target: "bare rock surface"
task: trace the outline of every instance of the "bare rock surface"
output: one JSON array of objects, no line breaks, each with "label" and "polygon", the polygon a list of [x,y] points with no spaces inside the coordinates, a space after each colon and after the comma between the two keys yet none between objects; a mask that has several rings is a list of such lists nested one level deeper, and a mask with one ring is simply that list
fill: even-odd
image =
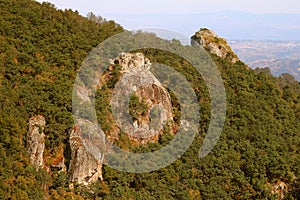
[{"label": "bare rock surface", "polygon": [[71,159],[69,167],[69,171],[70,177],[72,182],[77,182],[81,184],[87,185],[96,181],[99,179],[102,180],[102,161],[104,160],[99,160],[95,158],[93,154],[87,149],[80,135],[81,129],[80,131],[80,126],[76,125],[71,129],[70,134],[70,139],[69,139],[71,150]]},{"label": "bare rock surface", "polygon": [[[117,132],[122,130],[128,135],[130,140],[139,144],[145,144],[150,141],[157,141],[160,134],[162,134],[163,126],[173,120],[172,106],[170,96],[167,90],[163,87],[158,79],[154,76],[150,70],[151,66],[150,60],[145,57],[142,53],[123,53],[111,61],[110,68],[114,67],[118,65],[120,68],[121,76],[113,91],[111,99],[111,109],[117,109],[112,111],[114,120],[119,122],[115,128]],[[70,176],[71,182],[75,182],[86,185],[102,179],[102,167],[105,156],[104,149],[106,145],[102,137],[103,133],[94,132],[94,128],[98,127],[95,122],[91,121],[87,118],[80,118],[77,123],[70,131],[70,136],[69,140],[71,151],[71,158],[68,172]],[[138,113],[134,119],[129,114],[129,107],[130,99],[133,94],[137,96],[139,102],[143,102],[143,112],[135,111]],[[79,97],[82,101],[89,102],[88,93],[82,87]],[[84,127],[93,127],[84,131],[80,129]]]},{"label": "bare rock surface", "polygon": [[[132,53],[121,53],[113,62],[121,66],[122,76],[114,89],[113,99],[111,103],[112,107],[117,108],[116,114],[115,118],[119,120],[119,126],[133,140],[142,144],[144,144],[150,141],[154,141],[158,139],[158,136],[163,128],[163,125],[167,123],[173,119],[171,99],[167,90],[163,87],[158,79],[150,72],[151,62],[140,53],[130,54]],[[126,115],[129,96],[134,94],[144,103],[146,108],[143,115],[132,121],[125,119],[131,118],[130,116]]]},{"label": "bare rock surface", "polygon": [[240,59],[238,57],[233,51],[225,39],[219,37],[217,34],[210,30],[205,28],[201,28],[198,32],[196,32],[194,36],[190,37],[192,38],[191,44],[194,45],[199,45],[203,46],[204,49],[222,58],[227,59],[232,63],[236,63]]},{"label": "bare rock surface", "polygon": [[44,166],[43,155],[45,147],[45,137],[44,130],[46,123],[45,118],[40,115],[36,115],[38,116],[34,116],[29,119],[27,137],[27,148],[31,164],[37,167],[42,167]]}]

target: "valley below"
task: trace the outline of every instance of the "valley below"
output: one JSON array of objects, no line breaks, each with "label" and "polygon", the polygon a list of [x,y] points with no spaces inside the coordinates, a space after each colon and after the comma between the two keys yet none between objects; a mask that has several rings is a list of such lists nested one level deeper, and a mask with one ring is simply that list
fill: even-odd
[{"label": "valley below", "polygon": [[264,68],[268,67],[271,71],[274,76],[279,76],[284,73],[288,73],[293,76],[299,81],[300,79],[300,41],[264,41],[242,40],[232,40],[228,42],[230,45],[237,54],[241,60],[247,64],[250,67],[254,69],[257,68]]}]

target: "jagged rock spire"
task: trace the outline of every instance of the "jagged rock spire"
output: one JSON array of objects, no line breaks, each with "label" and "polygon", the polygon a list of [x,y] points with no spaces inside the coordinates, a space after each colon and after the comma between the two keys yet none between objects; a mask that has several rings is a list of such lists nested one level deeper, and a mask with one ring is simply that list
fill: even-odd
[{"label": "jagged rock spire", "polygon": [[233,63],[235,63],[240,60],[239,59],[238,57],[233,51],[225,39],[219,37],[217,34],[210,30],[206,28],[202,28],[191,37],[191,45],[193,46],[200,45],[206,50],[212,53]]}]

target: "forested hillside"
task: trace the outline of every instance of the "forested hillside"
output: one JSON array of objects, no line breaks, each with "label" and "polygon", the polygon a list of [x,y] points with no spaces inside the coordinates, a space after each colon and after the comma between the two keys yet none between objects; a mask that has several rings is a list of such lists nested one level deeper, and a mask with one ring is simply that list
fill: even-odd
[{"label": "forested hillside", "polygon": [[[239,60],[234,64],[215,55],[211,54],[220,71],[225,84],[227,99],[227,117],[221,137],[212,152],[202,159],[198,158],[198,151],[202,143],[210,118],[210,98],[201,75],[193,72],[189,63],[171,53],[148,49],[141,51],[152,62],[157,62],[172,66],[189,80],[198,98],[202,113],[199,132],[190,148],[181,158],[168,167],[149,173],[136,174],[119,172],[107,166],[103,166],[103,180],[86,187],[75,183],[73,187],[69,187],[70,181],[68,173],[52,170],[50,174],[44,169],[37,170],[30,164],[26,147],[26,136],[29,118],[36,115],[43,115],[46,121],[45,134],[45,163],[50,166],[54,159],[63,153],[67,167],[70,157],[68,140],[70,130],[73,126],[72,111],[72,91],[75,78],[82,62],[91,50],[107,38],[123,31],[121,26],[112,21],[107,21],[91,14],[86,18],[71,10],[59,10],[49,3],[42,4],[29,0],[0,0],[0,199],[279,199],[283,197],[287,199],[300,199],[300,193],[300,119],[300,84],[287,74],[274,78],[267,69],[252,70]],[[146,150],[153,150],[165,144],[171,138],[162,138],[156,143],[145,146]],[[128,140],[120,141],[120,146],[127,144],[127,148],[133,148]]]},{"label": "forested hillside", "polygon": [[[46,141],[45,157],[53,157],[60,145],[68,143],[68,133],[73,124],[72,113],[72,90],[76,74],[83,60],[93,48],[105,39],[123,30],[121,27],[112,21],[105,21],[100,18],[91,15],[90,20],[81,16],[76,12],[69,10],[58,10],[52,5],[48,3],[41,4],[30,0],[0,0],[0,7],[0,70],[0,139],[0,189],[0,199],[43,199],[44,194],[52,194],[52,198],[63,198],[55,194],[65,192],[64,187],[68,188],[67,178],[62,174],[58,177],[54,174],[52,178],[43,170],[36,172],[34,168],[29,165],[27,150],[25,149],[27,124],[30,117],[39,114],[46,118],[47,125],[45,129]],[[42,191],[44,186],[49,186],[49,191]]]}]

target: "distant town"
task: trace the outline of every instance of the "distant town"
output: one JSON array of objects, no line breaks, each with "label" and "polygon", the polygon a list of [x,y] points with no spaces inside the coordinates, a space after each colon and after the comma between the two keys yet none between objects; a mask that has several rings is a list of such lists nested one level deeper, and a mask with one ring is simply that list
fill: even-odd
[{"label": "distant town", "polygon": [[264,41],[242,40],[230,40],[228,42],[232,48],[242,61],[249,65],[253,69],[257,68],[261,68],[270,67],[271,71],[275,76],[279,76],[283,73],[288,73],[295,77],[300,82],[300,41]]}]

